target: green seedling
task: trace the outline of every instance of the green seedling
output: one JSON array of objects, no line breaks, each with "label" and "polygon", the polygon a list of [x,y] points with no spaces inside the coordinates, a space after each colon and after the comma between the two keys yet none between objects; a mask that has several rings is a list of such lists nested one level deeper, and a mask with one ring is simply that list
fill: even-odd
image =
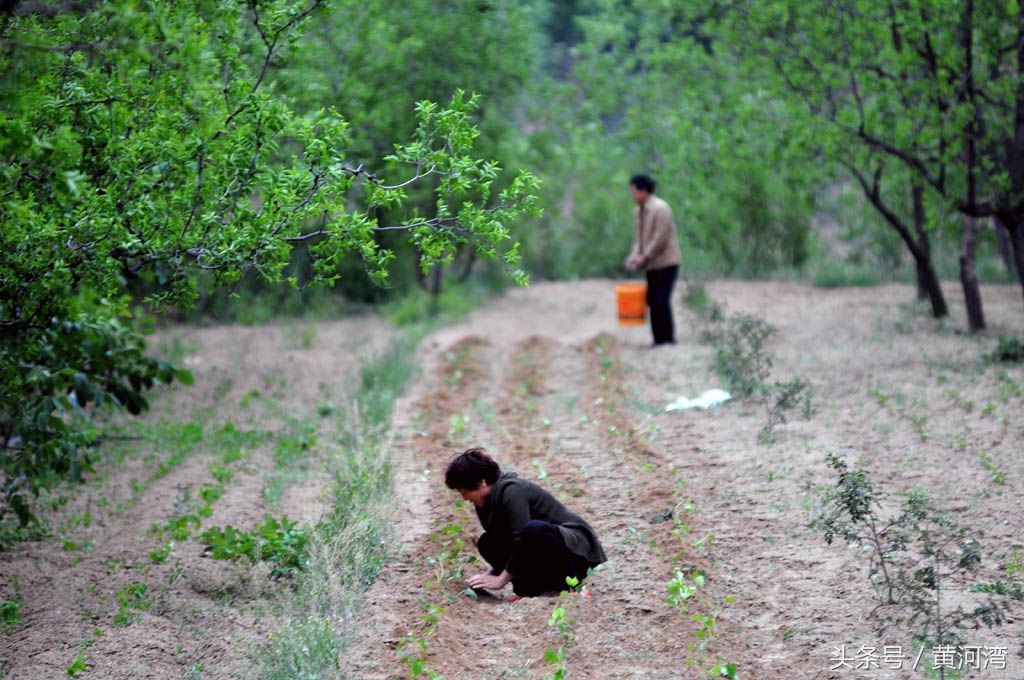
[{"label": "green seedling", "polygon": [[559,647],[546,647],[544,659],[549,671],[544,675],[544,680],[563,680],[567,675],[568,658],[567,653],[573,642],[573,634],[576,620],[568,616],[568,610],[572,600],[572,595],[579,591],[580,582],[577,577],[566,577],[567,590],[562,591],[548,619],[548,626],[557,628],[560,639]]},{"label": "green seedling", "polygon": [[474,559],[472,555],[463,555],[464,541],[461,536],[463,530],[461,525],[452,523],[435,532],[431,536],[431,540],[440,545],[439,550],[427,560],[435,569],[436,583],[441,583],[463,578],[465,565]]},{"label": "green seedling", "polygon": [[133,583],[118,589],[115,593],[118,609],[114,616],[113,623],[119,626],[128,626],[133,622],[140,611],[148,611],[150,605],[147,586],[142,583]]},{"label": "green seedling", "polygon": [[[412,678],[419,678],[425,675],[432,680],[443,680],[442,676],[428,666],[426,662],[426,656],[429,649],[429,640],[436,632],[437,627],[445,610],[442,606],[428,602],[420,597],[420,605],[425,613],[420,617],[424,627],[419,637],[410,633],[405,636],[399,646],[399,651],[403,653],[400,660],[407,668],[407,677]],[[405,652],[411,647],[413,651]]]},{"label": "green seedling", "polygon": [[148,553],[150,560],[153,564],[163,564],[170,555],[174,547],[173,541],[167,543],[159,548],[153,550]]},{"label": "green seedling", "polygon": [[733,663],[729,663],[719,662],[710,669],[709,674],[710,676],[715,678],[722,677],[728,678],[730,680],[739,680],[737,665]]},{"label": "green seedling", "polygon": [[71,677],[75,677],[84,672],[89,668],[85,662],[84,657],[84,648],[80,646],[72,662],[67,666],[66,671],[67,675]]},{"label": "green seedling", "polygon": [[240,530],[229,525],[223,528],[212,528],[203,533],[202,538],[206,545],[205,554],[213,558],[234,561],[246,559],[252,564],[263,561],[273,565],[269,576],[274,579],[291,576],[305,569],[309,562],[307,547],[309,538],[306,530],[298,528],[297,523],[283,516],[280,521],[269,514],[264,514],[264,523],[251,532]]},{"label": "green seedling", "polygon": [[21,605],[21,599],[16,597],[10,600],[6,600],[0,601],[0,630],[7,634],[14,630],[21,622],[21,617],[20,613]]},{"label": "green seedling", "polygon": [[450,418],[450,426],[448,434],[450,439],[455,439],[461,435],[466,431],[470,420],[468,415],[458,413],[452,415]]},{"label": "green seedling", "polygon": [[705,583],[705,577],[702,572],[698,572],[693,576],[692,583],[688,582],[685,575],[682,570],[676,569],[674,577],[668,582],[668,597],[665,601],[670,605],[685,610],[689,601]]}]

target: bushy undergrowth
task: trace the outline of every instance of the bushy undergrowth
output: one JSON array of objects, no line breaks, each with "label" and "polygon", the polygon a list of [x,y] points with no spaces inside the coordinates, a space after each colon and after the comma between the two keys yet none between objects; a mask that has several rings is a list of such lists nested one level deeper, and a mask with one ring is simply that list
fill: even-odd
[{"label": "bushy undergrowth", "polygon": [[756,315],[744,313],[728,315],[722,305],[712,299],[704,285],[699,283],[689,283],[683,291],[682,302],[697,318],[702,328],[699,334],[699,340],[713,348],[713,368],[734,396],[743,397],[757,396],[763,398],[768,419],[757,435],[760,442],[767,444],[773,442],[775,428],[787,422],[793,411],[799,411],[806,420],[814,415],[811,385],[799,376],[788,381],[769,382],[774,359],[767,344],[778,333],[776,328]]},{"label": "bushy undergrowth", "polygon": [[1002,335],[999,338],[995,347],[990,354],[987,355],[987,359],[993,363],[1017,363],[1024,362],[1024,339],[1011,335]]}]

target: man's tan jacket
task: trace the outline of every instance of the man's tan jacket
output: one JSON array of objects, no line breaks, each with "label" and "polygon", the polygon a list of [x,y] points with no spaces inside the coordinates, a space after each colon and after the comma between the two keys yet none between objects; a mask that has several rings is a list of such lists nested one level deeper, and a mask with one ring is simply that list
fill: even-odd
[{"label": "man's tan jacket", "polygon": [[671,209],[666,202],[655,195],[651,194],[645,203],[636,207],[634,213],[634,240],[630,255],[644,255],[643,269],[648,270],[661,268],[680,264],[681,259],[676,230]]}]

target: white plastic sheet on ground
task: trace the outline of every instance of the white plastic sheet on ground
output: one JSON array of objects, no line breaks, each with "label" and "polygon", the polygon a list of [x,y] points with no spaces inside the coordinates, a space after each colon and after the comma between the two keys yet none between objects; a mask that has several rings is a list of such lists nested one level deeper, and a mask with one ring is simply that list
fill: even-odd
[{"label": "white plastic sheet on ground", "polygon": [[685,410],[695,408],[699,408],[705,410],[709,408],[723,403],[731,399],[731,394],[721,389],[715,388],[706,391],[694,399],[690,399],[684,396],[677,397],[676,400],[666,406],[664,411],[668,412]]}]

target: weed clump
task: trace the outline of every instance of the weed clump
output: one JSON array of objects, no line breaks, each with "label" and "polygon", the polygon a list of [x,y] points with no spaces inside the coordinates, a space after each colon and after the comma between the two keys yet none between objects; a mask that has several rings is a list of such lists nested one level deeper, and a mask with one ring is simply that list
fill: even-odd
[{"label": "weed clump", "polygon": [[996,346],[993,350],[986,358],[992,363],[1017,363],[1024,362],[1024,339],[1016,336],[1008,335],[1001,335],[998,340]]}]

